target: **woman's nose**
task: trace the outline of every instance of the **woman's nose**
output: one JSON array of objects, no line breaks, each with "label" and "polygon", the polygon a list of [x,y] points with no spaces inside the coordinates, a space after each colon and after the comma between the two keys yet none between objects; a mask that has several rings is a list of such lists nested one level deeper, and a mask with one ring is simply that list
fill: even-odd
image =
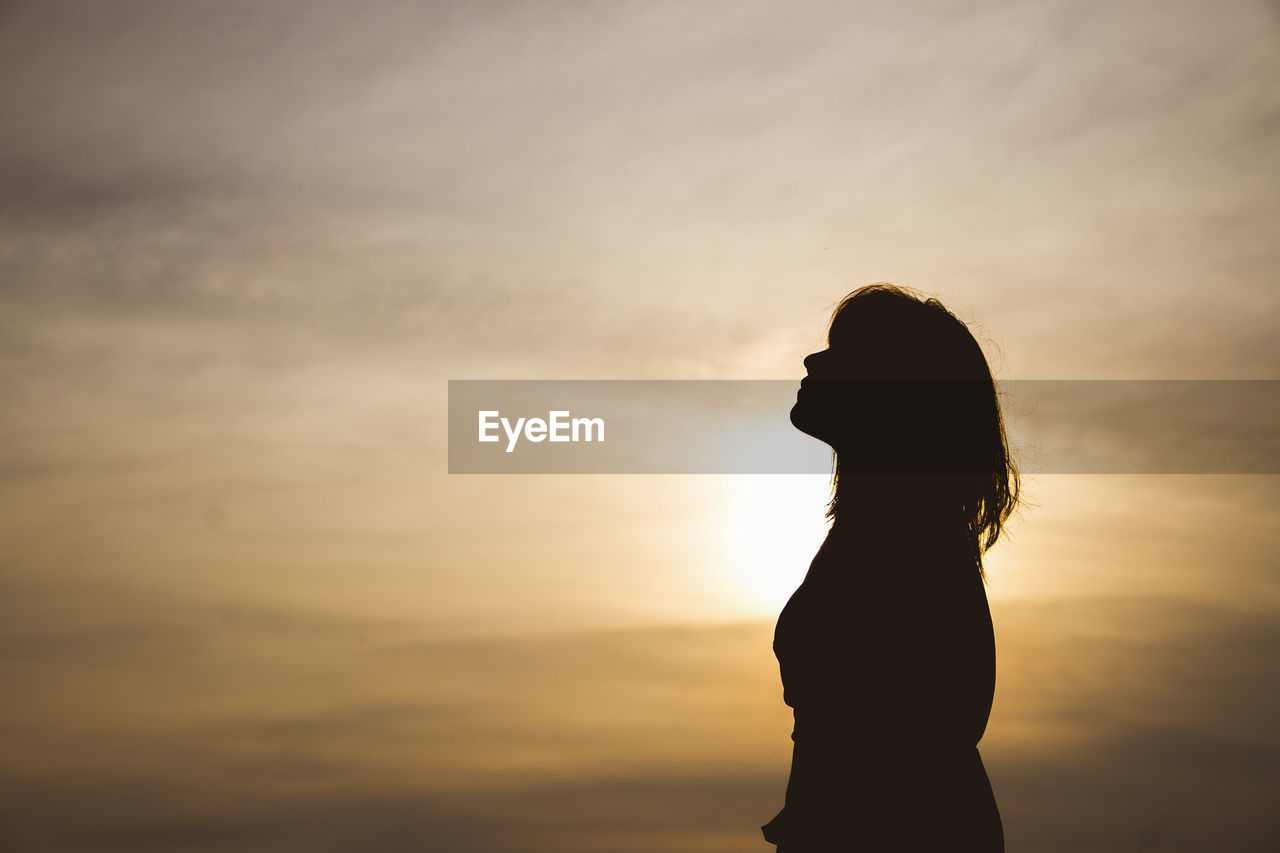
[{"label": "woman's nose", "polygon": [[815,352],[804,358],[803,363],[804,366],[808,372],[814,372],[816,367],[820,360],[822,352]]}]

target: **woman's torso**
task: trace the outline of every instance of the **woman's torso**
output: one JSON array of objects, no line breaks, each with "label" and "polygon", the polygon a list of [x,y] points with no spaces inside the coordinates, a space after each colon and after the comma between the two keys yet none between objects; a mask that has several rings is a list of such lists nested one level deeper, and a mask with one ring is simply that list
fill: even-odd
[{"label": "woman's torso", "polygon": [[982,581],[961,542],[921,538],[886,537],[875,543],[834,528],[811,564],[808,574],[779,616],[773,642],[784,685],[784,701],[795,710],[795,751],[782,824],[823,833],[833,832],[832,820],[869,839],[872,828],[901,837],[922,832],[974,839],[977,849],[1002,850],[998,814],[976,746],[986,728],[994,690],[995,664],[992,624]]}]

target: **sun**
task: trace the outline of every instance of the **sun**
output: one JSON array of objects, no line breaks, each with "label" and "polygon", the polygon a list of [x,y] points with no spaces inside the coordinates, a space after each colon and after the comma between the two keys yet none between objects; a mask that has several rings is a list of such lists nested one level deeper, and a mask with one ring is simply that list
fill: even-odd
[{"label": "sun", "polygon": [[723,509],[722,536],[726,585],[745,611],[753,615],[778,613],[803,578],[814,555],[825,537],[828,525],[824,513],[830,486],[829,476],[784,476],[735,477],[727,481],[724,499],[720,504]]}]

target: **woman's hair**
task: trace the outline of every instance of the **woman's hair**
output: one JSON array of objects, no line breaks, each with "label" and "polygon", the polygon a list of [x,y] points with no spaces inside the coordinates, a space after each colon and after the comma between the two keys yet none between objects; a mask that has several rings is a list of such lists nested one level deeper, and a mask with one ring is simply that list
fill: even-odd
[{"label": "woman's hair", "polygon": [[[1021,480],[1010,452],[994,380],[982,349],[966,325],[939,302],[894,285],[879,283],[859,288],[840,301],[829,323],[826,374],[852,383],[838,385],[839,404],[827,416],[833,423],[834,468],[828,518],[868,515],[881,519],[911,514],[927,525],[948,527],[965,540],[970,558],[983,578],[982,554],[996,542],[1018,501]],[[934,536],[945,531],[920,531]]]}]

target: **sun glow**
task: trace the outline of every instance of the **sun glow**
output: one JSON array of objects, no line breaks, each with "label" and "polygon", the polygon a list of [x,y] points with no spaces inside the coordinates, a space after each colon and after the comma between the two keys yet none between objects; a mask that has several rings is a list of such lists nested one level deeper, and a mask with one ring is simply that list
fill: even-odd
[{"label": "sun glow", "polygon": [[829,496],[829,478],[824,476],[790,476],[735,477],[727,482],[724,502],[723,534],[726,583],[749,612],[776,615],[804,576],[826,533],[825,504]]}]

